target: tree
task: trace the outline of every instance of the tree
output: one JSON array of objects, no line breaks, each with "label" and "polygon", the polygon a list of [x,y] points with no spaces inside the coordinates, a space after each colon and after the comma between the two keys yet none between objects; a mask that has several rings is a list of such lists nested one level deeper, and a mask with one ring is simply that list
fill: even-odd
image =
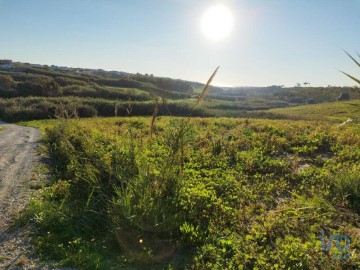
[{"label": "tree", "polygon": [[93,107],[89,105],[81,105],[78,109],[78,116],[81,117],[86,117],[90,118],[91,117],[95,117],[97,114],[97,110]]}]

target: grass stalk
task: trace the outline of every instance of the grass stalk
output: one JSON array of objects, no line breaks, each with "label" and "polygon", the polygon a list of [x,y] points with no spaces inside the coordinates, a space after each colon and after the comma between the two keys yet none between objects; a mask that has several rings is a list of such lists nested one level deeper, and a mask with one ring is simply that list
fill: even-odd
[{"label": "grass stalk", "polygon": [[209,88],[213,79],[218,71],[220,67],[221,66],[218,66],[213,73],[207,82],[203,90],[200,95],[194,108],[192,109],[194,110],[201,106],[201,105],[205,98],[209,90]]},{"label": "grass stalk", "polygon": [[[357,78],[345,72],[341,71],[344,75],[348,76],[349,78],[353,80],[359,84],[360,84],[360,79]],[[348,51],[343,50],[348,56],[349,58],[353,60],[358,67],[360,67],[360,63],[353,57],[352,56],[352,55],[347,52]],[[360,59],[360,56],[357,52],[357,54],[359,57]]]},{"label": "grass stalk", "polygon": [[155,102],[154,109],[151,122],[150,129],[150,137],[151,139],[153,134],[156,118],[156,117],[158,113],[159,107],[158,101],[156,98]]}]

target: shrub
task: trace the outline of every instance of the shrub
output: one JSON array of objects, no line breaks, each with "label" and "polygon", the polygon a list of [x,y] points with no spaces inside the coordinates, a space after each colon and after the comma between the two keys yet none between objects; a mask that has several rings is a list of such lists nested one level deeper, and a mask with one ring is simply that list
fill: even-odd
[{"label": "shrub", "polygon": [[346,170],[341,171],[331,177],[333,192],[338,195],[341,200],[347,202],[352,210],[360,214],[360,183],[359,179],[360,179],[359,167],[355,166]]},{"label": "shrub", "polygon": [[95,117],[97,114],[97,110],[93,107],[89,105],[83,105],[78,108],[78,116],[81,117]]}]

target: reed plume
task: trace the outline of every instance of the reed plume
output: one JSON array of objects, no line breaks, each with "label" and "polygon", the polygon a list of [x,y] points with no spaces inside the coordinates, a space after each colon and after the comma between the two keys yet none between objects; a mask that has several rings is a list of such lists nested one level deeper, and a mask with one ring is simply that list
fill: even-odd
[{"label": "reed plume", "polygon": [[218,66],[213,73],[207,82],[207,83],[202,91],[194,108],[192,109],[194,110],[200,106],[201,106],[202,103],[207,94],[211,83],[217,72],[220,67],[221,66]]},{"label": "reed plume", "polygon": [[150,129],[150,138],[152,138],[155,122],[156,118],[159,108],[158,100],[156,98],[155,102],[154,109],[151,122]]}]

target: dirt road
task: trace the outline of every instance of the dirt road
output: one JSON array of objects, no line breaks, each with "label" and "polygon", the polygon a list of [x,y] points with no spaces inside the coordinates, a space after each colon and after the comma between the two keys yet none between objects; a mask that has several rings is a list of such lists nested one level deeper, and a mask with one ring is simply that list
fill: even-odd
[{"label": "dirt road", "polygon": [[19,212],[25,207],[31,194],[30,183],[35,180],[33,173],[40,158],[36,153],[35,148],[40,135],[39,130],[29,127],[23,127],[5,123],[0,121],[0,125],[6,128],[0,132],[0,269],[35,269],[36,267],[31,260],[28,259],[26,254],[29,248],[27,230],[29,228],[11,228],[10,226]]},{"label": "dirt road", "polygon": [[0,131],[0,236],[7,227],[9,225],[14,214],[18,213],[25,205],[29,197],[29,188],[28,184],[31,179],[35,163],[38,162],[38,157],[35,152],[35,147],[40,134],[38,130],[30,127],[23,127],[0,122],[0,126],[6,127],[4,131]]}]

